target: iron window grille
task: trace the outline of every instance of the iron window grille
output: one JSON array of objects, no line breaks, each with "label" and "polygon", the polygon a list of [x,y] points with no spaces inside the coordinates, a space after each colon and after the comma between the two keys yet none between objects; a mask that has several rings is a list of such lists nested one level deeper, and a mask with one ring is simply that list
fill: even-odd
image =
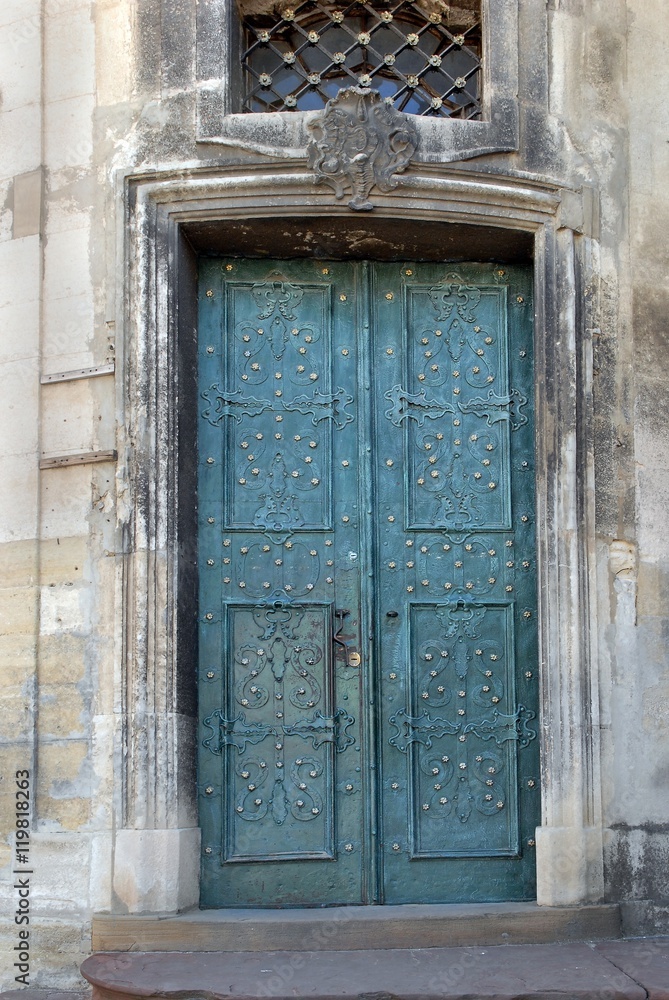
[{"label": "iron window grille", "polygon": [[481,0],[457,0],[457,6],[438,0],[406,0],[373,4],[359,0],[339,6],[318,0],[297,1],[293,6],[244,18],[245,44],[242,61],[246,81],[243,110],[249,112],[303,111],[320,109],[343,88],[351,85],[376,88],[384,99],[401,111],[415,115],[474,120],[481,119],[481,75],[482,45]]}]

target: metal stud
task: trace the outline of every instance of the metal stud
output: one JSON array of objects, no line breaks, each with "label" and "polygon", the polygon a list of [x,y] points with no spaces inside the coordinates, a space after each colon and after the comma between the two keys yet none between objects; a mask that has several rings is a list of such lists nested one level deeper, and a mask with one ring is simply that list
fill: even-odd
[{"label": "metal stud", "polygon": [[213,679],[215,675],[215,672],[210,670],[211,671],[207,671],[206,675],[208,679]]},{"label": "metal stud", "polygon": [[394,790],[398,790],[399,788],[400,787],[398,782],[395,781],[391,783],[391,789]]},{"label": "metal stud", "polygon": [[348,783],[345,786],[345,790],[348,791],[352,791],[354,787],[352,784]]},{"label": "metal stud", "polygon": [[392,850],[398,853],[401,849],[400,844],[396,842],[392,844]]},{"label": "metal stud", "polygon": [[349,853],[353,851],[353,844],[349,843],[347,843],[344,848],[346,852],[350,852]]},{"label": "metal stud", "polygon": [[389,677],[392,681],[393,680],[397,679],[397,673],[395,672],[391,672],[389,673]]},{"label": "metal stud", "polygon": [[205,793],[208,795],[210,795],[213,793],[214,789],[212,786],[207,786],[205,789]]},{"label": "metal stud", "polygon": [[206,847],[205,850],[205,854],[210,855],[212,852],[212,848],[210,847]]},{"label": "metal stud", "polygon": [[210,456],[210,457],[207,458],[207,464],[214,464],[215,460],[214,458]]}]

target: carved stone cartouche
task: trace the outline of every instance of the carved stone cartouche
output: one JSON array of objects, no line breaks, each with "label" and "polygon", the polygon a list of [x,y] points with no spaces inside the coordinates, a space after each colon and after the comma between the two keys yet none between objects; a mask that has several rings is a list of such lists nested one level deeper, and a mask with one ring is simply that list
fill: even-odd
[{"label": "carved stone cartouche", "polygon": [[383,101],[378,91],[367,88],[351,87],[339,91],[336,97],[329,101],[322,115],[309,124],[312,137],[308,146],[309,165],[316,172],[316,182],[330,184],[338,200],[343,199],[347,186],[353,192],[348,207],[360,211],[369,211],[374,207],[368,196],[375,185],[383,192],[392,191],[399,183],[397,175],[406,169],[417,147],[417,133],[409,117]]}]

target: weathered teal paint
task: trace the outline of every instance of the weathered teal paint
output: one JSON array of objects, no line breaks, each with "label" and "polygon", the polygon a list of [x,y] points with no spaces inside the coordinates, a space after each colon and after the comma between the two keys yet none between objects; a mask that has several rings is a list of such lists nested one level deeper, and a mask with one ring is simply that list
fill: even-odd
[{"label": "weathered teal paint", "polygon": [[199,792],[203,841],[202,905],[306,905],[525,899],[534,896],[533,831],[539,820],[535,526],[533,444],[532,294],[528,270],[487,265],[377,264],[308,261],[210,260],[201,265],[199,442],[200,684]]}]

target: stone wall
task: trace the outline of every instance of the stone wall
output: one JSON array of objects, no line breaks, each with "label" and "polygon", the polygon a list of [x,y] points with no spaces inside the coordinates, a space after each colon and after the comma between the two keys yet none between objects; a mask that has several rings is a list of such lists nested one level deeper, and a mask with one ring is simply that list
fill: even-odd
[{"label": "stone wall", "polygon": [[[125,377],[111,375],[41,384],[45,375],[107,365],[124,355],[126,177],[134,175],[278,162],[257,152],[197,140],[198,121],[218,83],[202,76],[202,36],[196,40],[198,18],[227,24],[224,0],[3,0],[0,11],[0,354],[3,393],[0,398],[0,623],[3,690],[0,879],[3,912],[13,912],[14,772],[27,767],[32,774],[32,984],[71,986],[88,949],[91,912],[170,908],[180,890],[142,882],[127,856],[142,858],[142,835],[114,841],[112,830],[150,825],[139,801],[130,822],[125,814],[122,774],[128,719],[139,706],[123,704],[124,628],[121,598],[128,570],[126,529],[133,503],[123,471],[110,461],[39,469],[50,456],[118,450],[126,456],[136,444],[122,423]],[[520,149],[443,166],[444,174],[527,177],[582,193],[565,207],[565,225],[575,229],[585,292],[575,306],[584,320],[583,378],[592,394],[594,417],[583,411],[582,477],[594,469],[594,489],[588,497],[594,519],[588,640],[597,687],[584,696],[598,701],[602,757],[592,763],[595,782],[590,813],[604,825],[606,899],[626,901],[629,929],[669,928],[669,665],[666,651],[669,614],[667,361],[669,176],[669,78],[663,45],[669,31],[669,7],[661,0],[519,0],[519,69]],[[14,942],[12,927],[3,926],[2,953],[7,957]],[[225,58],[225,35],[210,39],[215,58]],[[142,705],[150,719],[165,706]],[[166,837],[160,850],[184,849]],[[1,984],[14,983],[9,961]]]}]

